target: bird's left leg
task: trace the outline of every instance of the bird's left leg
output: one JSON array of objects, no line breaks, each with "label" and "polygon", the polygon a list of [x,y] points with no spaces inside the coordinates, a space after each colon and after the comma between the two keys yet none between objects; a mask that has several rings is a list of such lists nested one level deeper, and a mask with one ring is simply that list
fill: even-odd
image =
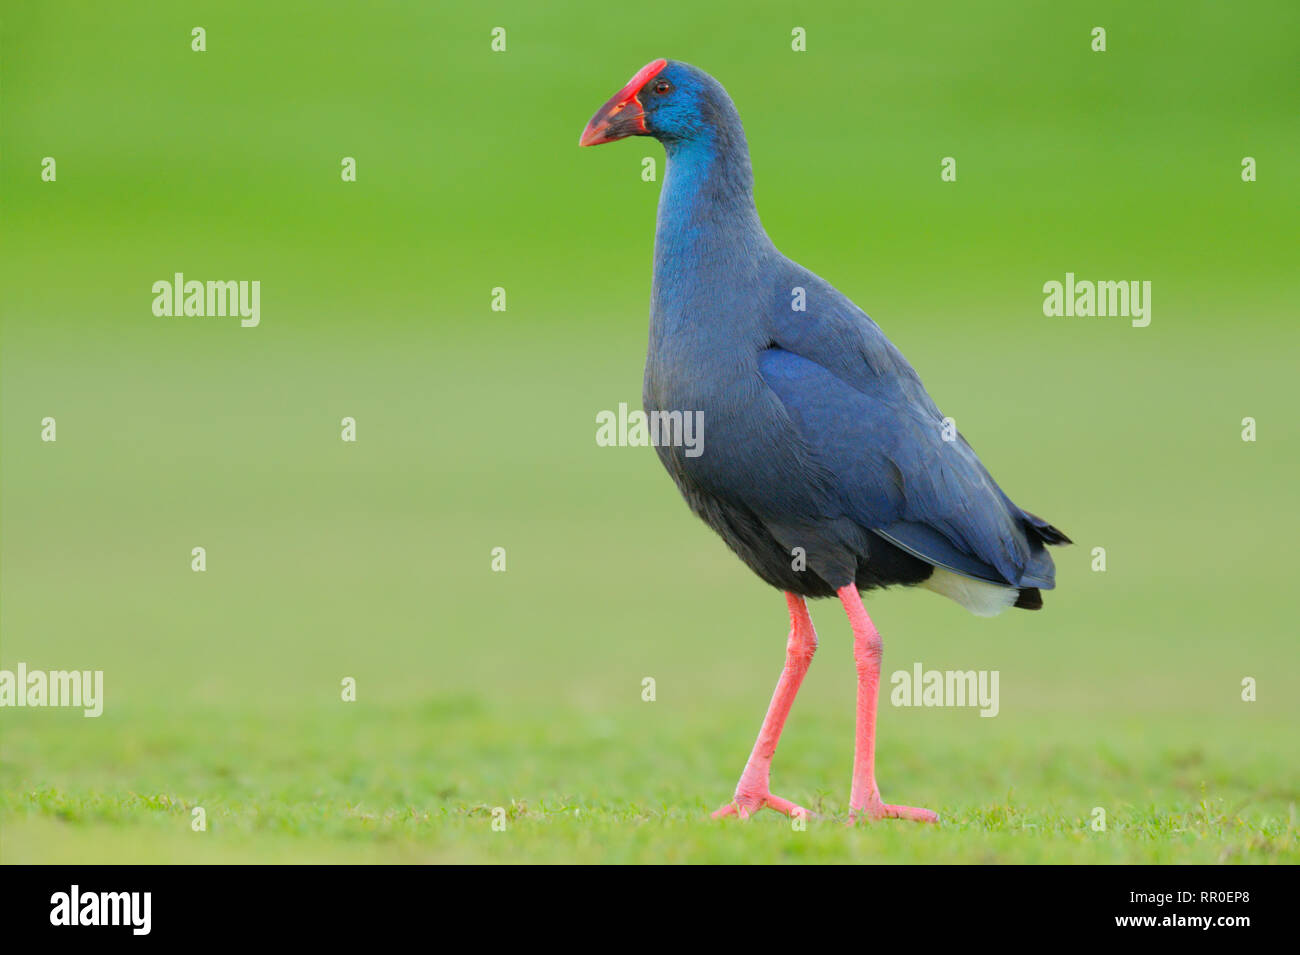
[{"label": "bird's left leg", "polygon": [[817,646],[817,637],[803,597],[787,592],[786,597],[791,619],[791,629],[788,639],[786,661],[756,742],[737,786],[733,800],[713,813],[714,819],[734,815],[744,820],[760,808],[768,807],[790,815],[809,815],[808,811],[786,799],[772,795],[769,788],[770,766],[785,722]]},{"label": "bird's left leg", "polygon": [[874,775],[875,730],[881,661],[883,656],[883,644],[877,631],[866,611],[856,586],[852,583],[836,591],[848,615],[854,634],[854,652],[858,675],[858,688],[854,766],[850,802],[850,822],[856,822],[860,814],[872,819],[901,818],[915,821],[938,822],[937,814],[927,809],[883,804]]}]

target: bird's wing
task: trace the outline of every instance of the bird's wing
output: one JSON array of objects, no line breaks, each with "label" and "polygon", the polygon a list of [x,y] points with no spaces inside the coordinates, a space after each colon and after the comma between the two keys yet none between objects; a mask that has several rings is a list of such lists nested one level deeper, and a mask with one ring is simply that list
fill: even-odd
[{"label": "bird's wing", "polygon": [[1025,516],[999,488],[965,440],[944,427],[944,419],[909,364],[872,321],[835,292],[858,316],[836,309],[792,315],[776,322],[773,346],[760,354],[759,374],[782,402],[818,466],[834,476],[846,515],[917,557],[967,576],[1025,587],[1052,588],[1055,570],[1039,539],[1026,533]]}]

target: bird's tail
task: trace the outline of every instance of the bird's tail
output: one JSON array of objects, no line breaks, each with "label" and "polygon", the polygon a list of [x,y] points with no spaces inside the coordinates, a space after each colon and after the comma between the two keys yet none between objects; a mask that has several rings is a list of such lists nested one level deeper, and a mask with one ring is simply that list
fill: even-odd
[{"label": "bird's tail", "polygon": [[1038,610],[1043,608],[1043,601],[1040,589],[1036,587],[1020,588],[1013,606],[1017,608],[1031,610]]},{"label": "bird's tail", "polygon": [[[1048,570],[1048,579],[1055,575],[1051,573],[1052,562],[1043,545],[1060,545],[1073,543],[1069,537],[1057,528],[1044,520],[1019,508],[1022,518],[1023,525],[1036,552],[1037,562]],[[1044,607],[1040,587],[1021,587],[1013,607],[1030,610],[1037,610]]]},{"label": "bird's tail", "polygon": [[1030,513],[1021,509],[1026,530],[1045,544],[1054,545],[1063,545],[1073,543],[1069,537],[1053,525]]}]

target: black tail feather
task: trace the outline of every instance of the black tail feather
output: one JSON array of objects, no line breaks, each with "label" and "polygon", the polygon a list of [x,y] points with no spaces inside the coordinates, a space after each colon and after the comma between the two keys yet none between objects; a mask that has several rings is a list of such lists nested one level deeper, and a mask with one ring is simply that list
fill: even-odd
[{"label": "black tail feather", "polygon": [[1043,601],[1039,588],[1021,588],[1013,607],[1030,610],[1040,610],[1043,606]]},{"label": "black tail feather", "polygon": [[1054,545],[1072,544],[1071,540],[1067,535],[1051,524],[1026,511],[1021,510],[1025,518],[1025,528],[1045,544]]}]

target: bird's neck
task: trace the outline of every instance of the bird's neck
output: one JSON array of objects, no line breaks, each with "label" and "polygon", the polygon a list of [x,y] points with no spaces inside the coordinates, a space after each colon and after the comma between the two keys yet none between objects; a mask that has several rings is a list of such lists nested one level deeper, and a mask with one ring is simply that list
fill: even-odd
[{"label": "bird's neck", "polygon": [[667,166],[659,207],[658,225],[662,232],[667,225],[670,239],[675,229],[712,219],[715,226],[735,225],[761,229],[753,199],[753,178],[748,147],[743,132],[738,123],[720,127],[699,138],[665,143]]},{"label": "bird's neck", "polygon": [[771,247],[758,216],[753,197],[753,178],[745,136],[738,122],[722,125],[701,138],[666,143],[667,165],[658,208],[655,249],[653,311],[663,314],[682,311],[690,306],[688,299],[697,283],[721,277],[741,278]]}]

